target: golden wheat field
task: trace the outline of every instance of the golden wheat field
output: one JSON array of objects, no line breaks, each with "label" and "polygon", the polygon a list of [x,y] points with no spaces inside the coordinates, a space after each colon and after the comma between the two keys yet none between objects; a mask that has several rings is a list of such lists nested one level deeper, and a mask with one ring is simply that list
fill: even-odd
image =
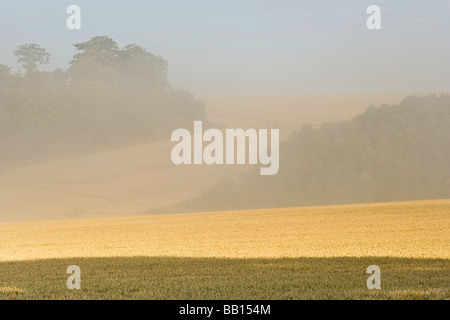
[{"label": "golden wheat field", "polygon": [[[0,224],[0,299],[446,299],[450,298],[450,200],[423,201],[255,210],[193,214],[153,215],[118,218],[97,218],[54,221],[10,222]],[[366,286],[366,268],[371,265],[378,265],[381,270],[381,290],[368,290]],[[81,268],[82,290],[68,290],[66,268],[74,264]]]}]

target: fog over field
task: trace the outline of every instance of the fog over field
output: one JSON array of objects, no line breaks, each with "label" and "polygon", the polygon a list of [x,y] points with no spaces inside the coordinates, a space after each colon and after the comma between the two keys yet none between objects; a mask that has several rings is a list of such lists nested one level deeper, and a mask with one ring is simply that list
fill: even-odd
[{"label": "fog over field", "polygon": [[[348,1],[345,7],[334,3],[311,4],[305,1],[256,1],[216,3],[196,1],[189,4],[170,1],[154,6],[145,1],[136,1],[132,7],[125,4],[81,1],[82,30],[68,30],[64,23],[66,5],[53,1],[20,5],[5,1],[0,12],[1,37],[0,57],[0,221],[93,217],[253,208],[445,198],[450,196],[449,152],[449,103],[450,47],[446,33],[435,32],[449,27],[449,2],[437,1],[433,6],[416,1],[405,6],[382,1],[383,28],[374,32],[366,28],[366,7],[357,1]],[[185,128],[192,132],[194,121],[203,121],[203,129],[280,129],[280,170],[275,176],[257,177],[254,165],[175,165],[171,160],[171,151],[175,143],[169,140],[174,129]]]},{"label": "fog over field", "polygon": [[[286,300],[309,299],[449,299],[450,241],[450,0],[375,1],[238,0],[216,1],[204,0],[64,1],[0,1],[0,300],[41,299],[175,299]],[[164,313],[185,315],[187,308],[179,310],[164,305]]]}]

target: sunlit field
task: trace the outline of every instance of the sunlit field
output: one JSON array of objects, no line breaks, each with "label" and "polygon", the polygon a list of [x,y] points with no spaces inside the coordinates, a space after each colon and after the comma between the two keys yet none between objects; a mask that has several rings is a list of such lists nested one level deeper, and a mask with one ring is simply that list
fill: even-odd
[{"label": "sunlit field", "polygon": [[[450,299],[450,200],[423,201],[277,209],[191,214],[153,215],[129,217],[5,223],[0,224],[0,299],[372,299]],[[381,290],[368,290],[366,286],[366,268],[371,265],[378,265],[381,270]],[[68,290],[66,286],[68,265],[77,265],[81,268],[82,290]]]}]

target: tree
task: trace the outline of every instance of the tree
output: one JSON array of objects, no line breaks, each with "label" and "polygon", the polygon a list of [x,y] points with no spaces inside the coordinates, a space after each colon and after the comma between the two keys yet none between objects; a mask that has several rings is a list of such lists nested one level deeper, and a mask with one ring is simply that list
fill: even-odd
[{"label": "tree", "polygon": [[74,56],[72,61],[69,63],[73,66],[81,59],[88,56],[93,59],[98,63],[104,65],[111,65],[115,63],[119,49],[116,42],[112,39],[106,36],[98,36],[91,38],[91,40],[80,43],[73,44],[78,51]]},{"label": "tree", "polygon": [[18,47],[13,51],[14,55],[18,58],[17,62],[22,65],[26,72],[29,73],[35,72],[38,64],[45,64],[49,63],[51,55],[43,48],[36,44],[23,44]]},{"label": "tree", "polygon": [[69,73],[72,86],[92,86],[96,84],[104,84],[111,88],[117,89],[119,87],[134,93],[155,90],[159,91],[168,87],[167,80],[167,72],[168,62],[160,56],[156,56],[145,49],[135,44],[126,45],[123,49],[120,49],[114,40],[106,36],[96,36],[85,42],[73,44],[77,51],[70,63]]},{"label": "tree", "polygon": [[119,49],[116,42],[110,38],[105,36],[96,36],[85,42],[73,44],[78,52],[75,54],[70,62],[69,74],[71,79],[71,84],[76,86],[83,85],[91,85],[92,83],[99,82],[107,83],[110,85],[116,82],[118,75],[116,68]]},{"label": "tree", "polygon": [[151,88],[156,89],[166,88],[168,86],[167,81],[167,76],[168,62],[160,56],[157,56],[149,52],[145,49],[135,44],[126,45],[119,53],[118,58],[119,69],[123,78],[123,80],[128,87],[132,86],[136,90],[141,90],[139,89],[147,90]]}]

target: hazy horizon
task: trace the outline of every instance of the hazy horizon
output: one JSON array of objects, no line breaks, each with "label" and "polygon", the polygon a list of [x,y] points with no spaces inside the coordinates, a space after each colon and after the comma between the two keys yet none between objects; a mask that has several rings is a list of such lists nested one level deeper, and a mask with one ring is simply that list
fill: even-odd
[{"label": "hazy horizon", "polygon": [[[450,1],[436,1],[428,3],[417,1],[399,1],[394,4],[388,1],[376,1],[382,11],[382,30],[370,30],[366,28],[366,8],[372,2],[348,1],[341,3],[294,1],[229,1],[225,2],[195,1],[186,2],[176,1],[91,2],[80,0],[75,3],[68,1],[14,2],[1,0],[0,13],[0,36],[3,44],[0,48],[0,62],[11,66],[14,72],[18,67],[12,52],[19,44],[36,43],[52,54],[51,62],[41,69],[66,68],[74,52],[73,43],[86,41],[96,35],[105,35],[116,40],[120,47],[133,42],[169,60],[169,80],[173,87],[189,90],[197,97],[220,96],[249,96],[272,95],[371,93],[380,92],[424,92],[447,91],[450,84],[450,45],[446,33],[435,30],[450,30]],[[81,7],[81,30],[67,30],[65,23],[67,18],[66,9],[72,3]]]},{"label": "hazy horizon", "polygon": [[[381,10],[381,30],[369,30],[366,24],[368,3],[352,0],[344,3],[261,0],[216,2],[206,1],[133,1],[125,3],[101,1],[78,1],[8,2],[0,0],[0,154],[0,220],[51,217],[115,216],[149,212],[224,209],[231,203],[240,210],[248,207],[371,202],[393,200],[419,200],[448,196],[449,96],[434,96],[429,93],[450,93],[450,43],[444,30],[450,30],[450,1],[436,1],[432,4],[418,1],[401,2],[376,1]],[[175,144],[170,135],[178,129],[190,131],[196,121],[204,121],[206,127],[221,130],[237,128],[275,130],[280,139],[280,159],[274,158],[280,170],[270,178],[253,177],[252,166],[180,166],[171,156]],[[69,30],[66,24],[68,6],[74,4],[81,8],[81,30]],[[62,68],[66,72],[34,72]],[[40,46],[22,46],[32,42]]]}]

